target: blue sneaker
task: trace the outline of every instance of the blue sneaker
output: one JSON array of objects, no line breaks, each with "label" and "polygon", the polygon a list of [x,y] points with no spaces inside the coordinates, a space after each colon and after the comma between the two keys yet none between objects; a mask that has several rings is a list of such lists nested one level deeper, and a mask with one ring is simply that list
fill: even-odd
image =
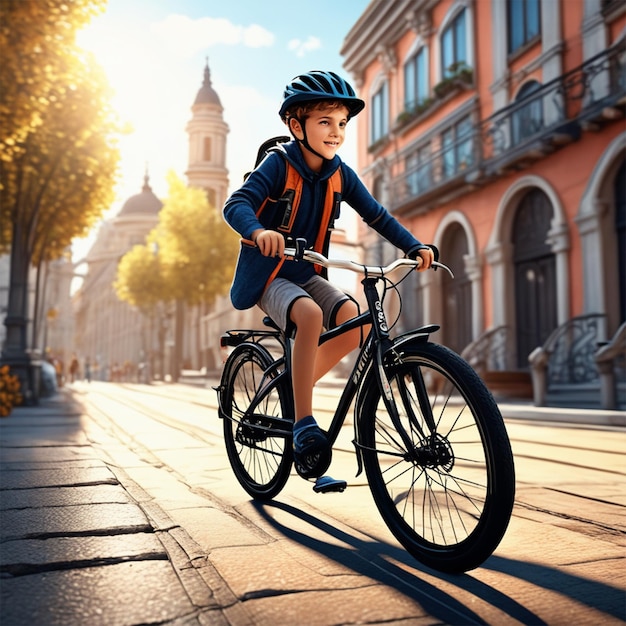
[{"label": "blue sneaker", "polygon": [[293,431],[293,446],[295,454],[300,457],[317,454],[328,448],[328,441],[324,432],[320,429],[315,420],[312,416],[308,416],[294,424]]}]

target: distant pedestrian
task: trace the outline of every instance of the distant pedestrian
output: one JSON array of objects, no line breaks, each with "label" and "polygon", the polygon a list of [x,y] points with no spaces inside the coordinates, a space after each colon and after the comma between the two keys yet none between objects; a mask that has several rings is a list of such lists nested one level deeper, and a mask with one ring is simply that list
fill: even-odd
[{"label": "distant pedestrian", "polygon": [[75,382],[78,376],[79,370],[79,363],[77,358],[75,354],[72,357],[70,365],[70,377],[71,383]]},{"label": "distant pedestrian", "polygon": [[85,379],[87,382],[91,382],[91,365],[89,357],[87,357],[85,363]]}]

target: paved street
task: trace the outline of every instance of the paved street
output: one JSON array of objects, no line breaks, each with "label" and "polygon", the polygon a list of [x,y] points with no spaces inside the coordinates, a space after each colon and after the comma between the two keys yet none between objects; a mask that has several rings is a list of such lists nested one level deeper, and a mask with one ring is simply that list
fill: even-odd
[{"label": "paved street", "polygon": [[[380,519],[362,474],[357,478],[350,423],[342,431],[329,473],[349,481],[343,494],[315,494],[309,484],[294,474],[281,494],[270,504],[253,503],[235,480],[225,454],[213,390],[197,385],[126,385],[103,383],[78,383],[37,408],[18,408],[10,418],[0,421],[1,455],[1,619],[3,625],[156,624],[308,625],[365,624],[626,624],[625,509],[626,442],[624,413],[540,410],[521,405],[502,405],[516,458],[517,494],[513,520],[498,550],[483,566],[461,576],[442,575],[420,565],[398,545]],[[318,420],[324,425],[339,391],[333,382],[320,386],[316,399]]]}]

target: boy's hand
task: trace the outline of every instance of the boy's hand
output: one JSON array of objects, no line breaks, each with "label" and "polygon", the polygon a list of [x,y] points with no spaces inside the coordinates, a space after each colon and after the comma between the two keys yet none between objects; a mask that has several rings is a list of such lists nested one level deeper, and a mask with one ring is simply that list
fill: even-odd
[{"label": "boy's hand", "polygon": [[256,244],[262,254],[269,257],[281,257],[284,255],[285,243],[284,237],[279,232],[270,230],[262,230],[260,229],[252,233],[252,239]]},{"label": "boy's hand", "polygon": [[430,268],[434,260],[434,251],[430,248],[425,249],[418,250],[418,255],[422,261],[421,265],[417,266],[416,269],[418,271],[422,271],[426,270]]}]

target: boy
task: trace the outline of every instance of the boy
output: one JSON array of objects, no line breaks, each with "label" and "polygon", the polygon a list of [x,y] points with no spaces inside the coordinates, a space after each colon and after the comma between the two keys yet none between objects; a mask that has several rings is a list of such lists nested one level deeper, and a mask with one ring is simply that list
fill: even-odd
[{"label": "boy", "polygon": [[[283,259],[285,240],[280,229],[294,238],[303,237],[310,243],[320,240],[320,229],[328,227],[324,220],[327,188],[335,171],[341,167],[341,199],[353,207],[367,223],[394,245],[413,258],[421,258],[420,271],[428,269],[434,260],[432,249],[418,241],[374,199],[352,169],[345,165],[336,154],[344,140],[347,122],[364,108],[365,104],[346,81],[333,72],[313,71],[295,77],[285,88],[283,101],[279,114],[295,140],[283,145],[284,150],[271,152],[227,201],[224,208],[224,218],[244,239],[230,296],[236,308],[249,308],[256,304],[284,329],[296,328],[292,356],[293,388],[295,408],[293,435],[294,452],[296,459],[326,451],[327,439],[312,415],[313,386],[319,379],[360,343],[359,328],[318,346],[321,328],[331,328],[359,314],[356,303],[318,274],[312,264]],[[285,185],[286,161],[291,163],[303,179],[302,190],[297,207],[283,214],[279,203],[267,198],[279,198]]]}]

